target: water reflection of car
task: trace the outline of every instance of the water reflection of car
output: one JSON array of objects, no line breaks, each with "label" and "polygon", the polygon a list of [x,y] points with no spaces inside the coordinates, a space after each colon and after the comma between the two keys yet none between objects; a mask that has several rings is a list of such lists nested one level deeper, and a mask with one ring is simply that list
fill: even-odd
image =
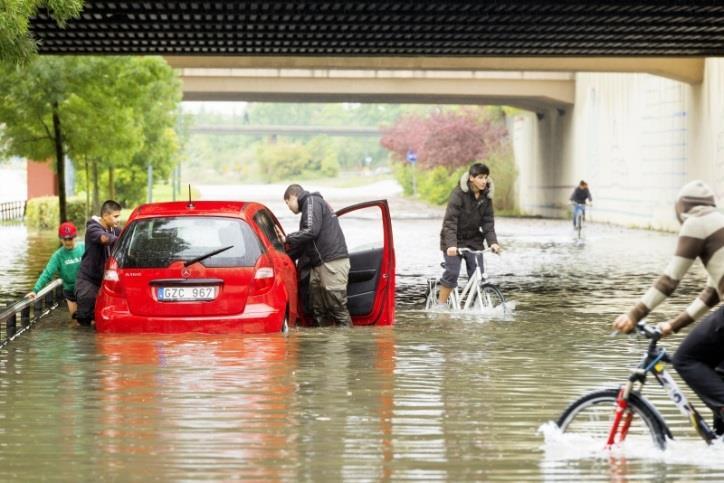
[{"label": "water reflection of car", "polygon": [[[96,306],[96,329],[100,332],[203,332],[212,333],[245,332],[253,333],[282,331],[309,320],[299,296],[296,268],[276,234],[275,227],[282,228],[273,213],[262,204],[250,202],[195,201],[145,204],[132,213],[107,263]],[[337,215],[374,209],[376,218],[367,222],[377,226],[379,235],[371,246],[369,226],[364,229],[364,246],[357,250],[350,246],[351,269],[348,290],[350,312],[356,325],[390,325],[394,318],[394,255],[389,211],[385,201],[359,204],[339,211]]]}]

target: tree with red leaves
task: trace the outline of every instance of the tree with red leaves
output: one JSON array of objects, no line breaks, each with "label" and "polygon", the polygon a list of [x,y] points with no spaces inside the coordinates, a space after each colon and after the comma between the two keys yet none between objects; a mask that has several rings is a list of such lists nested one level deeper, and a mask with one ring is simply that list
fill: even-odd
[{"label": "tree with red leaves", "polygon": [[383,130],[382,146],[391,151],[394,159],[405,161],[408,150],[413,150],[417,155],[417,160],[420,167],[426,169],[442,166],[453,169],[468,165],[478,160],[483,160],[501,145],[507,133],[503,122],[486,118],[478,111],[471,109],[457,111],[449,111],[435,112],[425,118],[415,114],[402,117],[391,127]]}]

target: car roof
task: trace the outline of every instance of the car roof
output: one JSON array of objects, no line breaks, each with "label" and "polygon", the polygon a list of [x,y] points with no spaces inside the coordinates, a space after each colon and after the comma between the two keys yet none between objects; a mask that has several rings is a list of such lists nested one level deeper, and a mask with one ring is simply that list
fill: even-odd
[{"label": "car roof", "polygon": [[260,208],[264,208],[264,205],[255,202],[235,201],[178,201],[174,202],[147,203],[139,206],[133,211],[128,220],[128,223],[136,219],[162,217],[191,216],[219,216],[234,217],[243,219],[247,219],[246,213],[258,211],[256,210]]}]

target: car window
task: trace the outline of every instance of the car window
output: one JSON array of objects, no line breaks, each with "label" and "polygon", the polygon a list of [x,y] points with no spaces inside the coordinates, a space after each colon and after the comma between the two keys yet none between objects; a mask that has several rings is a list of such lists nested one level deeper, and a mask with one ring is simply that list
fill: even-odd
[{"label": "car window", "polygon": [[232,248],[198,262],[207,267],[219,268],[224,267],[254,266],[261,253],[261,247],[258,238],[249,225],[241,220],[222,217],[166,217],[137,220],[127,229],[118,245],[115,256],[121,268],[162,268],[177,260],[188,261],[223,247],[232,246]]},{"label": "car window", "polygon": [[281,240],[278,236],[274,227],[278,226],[274,221],[272,217],[267,210],[261,210],[254,215],[254,220],[275,249],[282,251],[284,251],[284,246]]}]

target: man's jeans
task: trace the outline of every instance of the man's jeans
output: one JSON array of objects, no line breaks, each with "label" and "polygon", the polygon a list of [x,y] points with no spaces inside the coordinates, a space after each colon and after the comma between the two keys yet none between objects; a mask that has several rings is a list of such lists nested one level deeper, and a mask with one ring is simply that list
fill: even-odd
[{"label": "man's jeans", "polygon": [[573,224],[574,228],[576,227],[576,223],[577,215],[580,211],[582,219],[585,219],[585,204],[576,203],[574,207],[573,214]]},{"label": "man's jeans", "polygon": [[443,252],[445,267],[444,272],[439,282],[445,287],[450,288],[455,288],[457,284],[463,257],[466,264],[466,269],[468,277],[472,276],[476,267],[476,258],[482,272],[483,270],[483,259],[481,255],[478,255],[467,252],[462,255],[462,259],[459,255],[450,256]]}]

